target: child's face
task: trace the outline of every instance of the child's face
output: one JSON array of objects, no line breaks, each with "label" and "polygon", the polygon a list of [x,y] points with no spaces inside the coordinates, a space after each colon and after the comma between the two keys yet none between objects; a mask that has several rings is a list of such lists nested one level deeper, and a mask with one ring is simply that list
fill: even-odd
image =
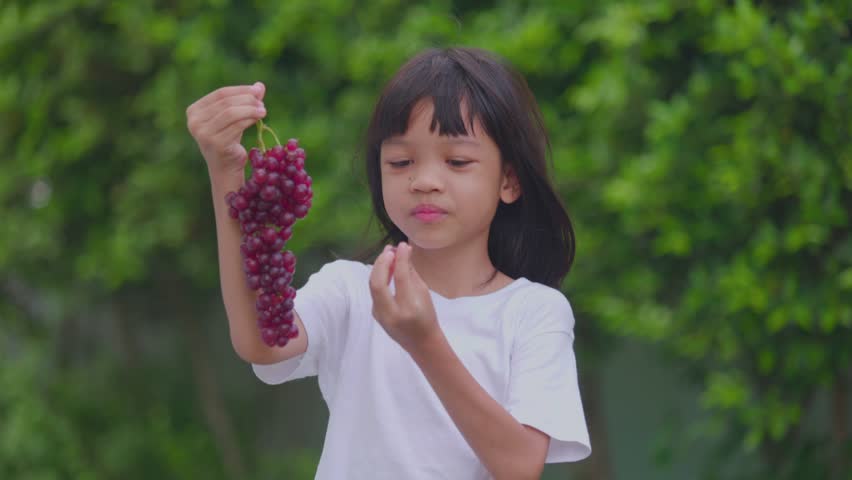
[{"label": "child's face", "polygon": [[[474,122],[472,135],[455,137],[443,136],[429,130],[433,112],[432,100],[423,100],[412,111],[408,131],[402,136],[389,138],[382,144],[380,157],[383,195],[385,208],[394,224],[408,237],[410,243],[424,249],[439,249],[474,240],[487,240],[489,228],[500,199],[509,204],[517,199],[520,192],[510,168],[503,169],[499,149],[492,139],[486,135],[478,121]],[[461,110],[462,118],[468,118],[464,103]]]}]

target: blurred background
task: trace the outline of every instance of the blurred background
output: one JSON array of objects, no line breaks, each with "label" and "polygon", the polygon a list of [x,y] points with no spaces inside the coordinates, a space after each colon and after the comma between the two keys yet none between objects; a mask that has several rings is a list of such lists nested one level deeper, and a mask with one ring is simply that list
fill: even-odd
[{"label": "blurred background", "polygon": [[[185,108],[220,85],[266,82],[267,122],[283,137],[298,137],[305,147],[316,194],[310,216],[297,224],[290,246],[299,256],[296,287],[328,260],[351,255],[378,238],[361,165],[361,141],[371,108],[384,82],[406,59],[424,47],[462,45],[487,48],[505,57],[525,74],[540,103],[553,142],[553,177],[575,223],[578,247],[575,267],[562,286],[575,311],[581,387],[595,453],[582,463],[547,466],[544,479],[852,479],[852,237],[849,224],[852,207],[852,4],[848,1],[472,1],[216,0],[5,0],[0,3],[0,459],[1,479],[313,479],[328,416],[314,378],[274,387],[261,383],[231,348],[219,289],[214,218],[206,166],[186,128]],[[257,143],[253,127],[243,139],[247,148]]]}]

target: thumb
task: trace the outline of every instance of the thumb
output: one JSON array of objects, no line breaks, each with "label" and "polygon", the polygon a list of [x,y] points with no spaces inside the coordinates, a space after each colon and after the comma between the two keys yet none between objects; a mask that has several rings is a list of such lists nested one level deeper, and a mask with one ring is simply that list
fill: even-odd
[{"label": "thumb", "polygon": [[266,88],[262,82],[258,81],[252,85],[252,92],[258,100],[262,100],[265,94]]}]

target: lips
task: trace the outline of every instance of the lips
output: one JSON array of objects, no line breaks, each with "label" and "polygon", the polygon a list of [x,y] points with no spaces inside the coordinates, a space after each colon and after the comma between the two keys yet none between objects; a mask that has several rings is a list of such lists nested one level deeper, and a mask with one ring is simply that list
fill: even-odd
[{"label": "lips", "polygon": [[435,205],[429,204],[420,204],[411,211],[412,215],[427,214],[443,214],[447,213],[445,210]]},{"label": "lips", "polygon": [[439,222],[447,216],[447,211],[435,205],[429,204],[420,204],[412,210],[412,216],[422,223],[430,224]]}]

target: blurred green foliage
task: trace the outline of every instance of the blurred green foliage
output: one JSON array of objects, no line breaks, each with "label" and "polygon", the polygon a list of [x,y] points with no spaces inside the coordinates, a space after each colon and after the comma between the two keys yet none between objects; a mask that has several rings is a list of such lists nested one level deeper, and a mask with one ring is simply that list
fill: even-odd
[{"label": "blurred green foliage", "polygon": [[[297,285],[334,253],[349,255],[375,238],[361,166],[361,138],[373,102],[382,85],[403,61],[424,47],[462,44],[487,48],[505,56],[525,74],[542,107],[554,145],[554,178],[577,225],[578,259],[564,286],[578,316],[578,347],[593,376],[596,363],[622,339],[646,341],[702,388],[703,411],[673,443],[712,437],[724,445],[714,459],[747,458],[748,468],[741,471],[710,465],[695,478],[827,478],[850,466],[851,442],[833,427],[806,428],[808,418],[829,416],[819,395],[834,399],[836,416],[848,406],[852,336],[852,100],[851,4],[844,0],[788,2],[650,1],[430,2],[310,0],[201,1],[9,0],[0,5],[0,171],[0,348],[0,478],[312,478],[318,453],[263,444],[265,414],[248,390],[221,384],[222,356],[231,355],[218,289],[214,225],[206,169],[185,125],[185,107],[222,85],[265,81],[268,121],[281,135],[298,137],[307,150],[316,192],[312,214],[298,224],[291,246],[301,256]],[[234,419],[209,399],[220,395]]]}]

